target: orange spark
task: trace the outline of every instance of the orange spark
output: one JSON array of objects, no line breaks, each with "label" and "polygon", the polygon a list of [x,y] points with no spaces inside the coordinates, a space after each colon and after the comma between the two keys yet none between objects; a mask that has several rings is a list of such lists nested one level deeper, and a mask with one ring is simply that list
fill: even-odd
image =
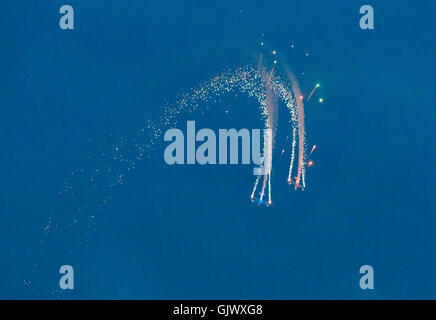
[{"label": "orange spark", "polygon": [[313,146],[309,155],[309,156],[313,153],[317,146],[315,145],[313,145]]},{"label": "orange spark", "polygon": [[300,178],[300,177],[295,177],[295,181],[296,179],[295,184],[295,189],[296,191],[299,186]]}]

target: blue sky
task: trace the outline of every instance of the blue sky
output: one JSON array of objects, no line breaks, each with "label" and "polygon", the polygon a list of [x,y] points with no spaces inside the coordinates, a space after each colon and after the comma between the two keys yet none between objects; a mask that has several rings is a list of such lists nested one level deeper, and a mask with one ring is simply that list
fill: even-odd
[{"label": "blue sky", "polygon": [[[17,1],[0,3],[0,111],[2,152],[0,159],[0,298],[123,299],[375,299],[435,298],[435,240],[434,191],[433,92],[435,5],[433,1],[371,1],[375,15],[375,30],[360,30],[360,1],[312,1],[265,2],[143,1],[69,1],[75,12],[75,30],[63,31],[59,27],[61,1]],[[324,97],[324,103],[306,103],[307,145],[316,144],[315,165],[308,173],[306,191],[294,193],[286,184],[286,166],[278,166],[273,186],[275,201],[270,208],[259,208],[248,201],[253,179],[250,166],[169,166],[163,161],[164,139],[125,178],[125,184],[93,192],[81,199],[57,196],[65,182],[82,191],[84,179],[70,175],[76,169],[90,171],[108,165],[97,156],[132,138],[148,119],[157,120],[162,113],[162,105],[228,68],[256,62],[261,41],[287,59],[304,90],[310,90],[317,81],[321,84],[316,97]],[[222,98],[232,112],[227,116],[219,102],[205,117],[197,113],[179,120],[196,120],[199,127],[218,128],[240,128],[260,125],[256,103],[243,96]],[[60,265],[71,264],[75,271],[75,290],[57,292]],[[359,268],[366,263],[375,267],[375,290],[365,292],[359,288]],[[77,229],[43,236],[42,231],[49,218],[56,216],[61,227],[78,218]],[[90,223],[93,208],[80,217],[76,207],[92,207],[108,196],[112,198]],[[91,237],[83,237],[83,231],[93,230]],[[30,287],[23,284],[26,278],[33,282]]]}]

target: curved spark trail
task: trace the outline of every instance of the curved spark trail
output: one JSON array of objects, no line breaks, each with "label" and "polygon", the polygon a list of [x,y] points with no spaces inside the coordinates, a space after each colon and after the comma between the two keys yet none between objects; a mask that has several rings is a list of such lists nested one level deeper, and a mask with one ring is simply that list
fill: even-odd
[{"label": "curved spark trail", "polygon": [[[58,213],[51,215],[43,229],[43,237],[40,241],[41,245],[40,256],[44,253],[50,255],[57,251],[52,248],[47,248],[49,236],[55,241],[62,242],[55,248],[60,248],[68,254],[75,252],[80,248],[88,244],[94,230],[92,226],[96,218],[111,199],[116,187],[125,183],[125,178],[135,170],[138,161],[151,156],[166,129],[174,128],[183,113],[192,113],[202,108],[209,109],[208,104],[217,101],[221,95],[239,91],[257,100],[261,116],[265,123],[265,129],[271,129],[272,135],[264,137],[264,148],[261,161],[271,170],[277,119],[278,99],[289,109],[292,134],[290,163],[288,180],[292,178],[293,165],[295,158],[295,150],[298,144],[297,172],[295,179],[295,188],[305,188],[305,146],[304,107],[303,102],[299,99],[300,93],[298,82],[289,69],[285,69],[287,77],[280,77],[277,68],[270,71],[260,65],[258,66],[248,66],[228,70],[192,89],[188,92],[179,96],[173,104],[168,103],[163,108],[163,115],[157,122],[149,121],[131,139],[124,138],[109,150],[96,149],[95,155],[87,157],[94,164],[83,169],[77,169],[72,172],[71,182],[65,182],[59,193],[60,199],[69,204],[64,209],[52,211]],[[261,203],[266,191],[268,192],[268,204],[271,204],[271,174],[263,176]],[[251,198],[254,199],[260,176],[257,176]],[[32,282],[25,280],[25,285],[32,288]],[[39,268],[38,262],[34,264],[33,273]],[[60,236],[54,239],[54,235]]]},{"label": "curved spark trail", "polygon": [[[290,82],[279,76],[277,72],[271,73],[264,68],[258,71],[255,67],[247,66],[242,68],[230,69],[190,90],[190,92],[180,95],[178,100],[173,104],[167,104],[163,109],[163,116],[156,122],[149,121],[132,139],[121,139],[121,143],[117,145],[111,150],[99,151],[93,160],[98,167],[94,165],[94,169],[77,169],[72,172],[75,182],[65,184],[59,192],[60,198],[68,195],[77,203],[77,207],[65,209],[58,216],[51,216],[43,230],[47,235],[59,229],[65,230],[74,229],[79,220],[92,221],[95,217],[111,199],[111,195],[116,186],[124,184],[126,176],[135,170],[137,162],[145,157],[149,157],[166,129],[175,127],[182,113],[193,113],[204,105],[208,108],[208,103],[216,101],[220,95],[226,94],[237,91],[245,93],[250,97],[254,97],[258,102],[262,118],[265,120],[265,129],[271,129],[273,133],[269,142],[264,143],[264,151],[261,161],[271,169],[277,119],[277,110],[278,98],[282,101],[290,112],[292,129],[291,154],[288,179],[291,179],[295,157],[295,149],[298,144],[298,155],[296,179],[296,187],[305,187],[305,144],[304,111],[303,101],[296,99],[300,94],[298,82],[289,70],[286,70]],[[261,191],[265,191],[267,184],[269,192],[269,202],[271,198],[271,185],[270,176],[265,176]],[[89,198],[100,199],[98,203],[89,204]],[[254,193],[258,184],[258,175],[251,197],[254,198]],[[88,238],[91,233],[89,226],[84,233]]]},{"label": "curved spark trail", "polygon": [[[264,136],[264,150],[261,162],[266,166],[267,172],[272,168],[272,155],[276,122],[277,99],[282,100],[290,111],[292,128],[291,157],[288,176],[288,182],[294,184],[296,188],[305,188],[305,139],[304,106],[302,99],[295,99],[301,95],[298,81],[289,69],[285,70],[290,83],[274,72],[274,68],[269,72],[260,65],[255,69],[250,66],[227,71],[194,89],[192,93],[185,94],[174,106],[166,108],[164,116],[158,124],[149,123],[149,127],[157,138],[161,135],[164,128],[177,123],[177,117],[182,111],[192,113],[200,107],[200,102],[209,102],[216,99],[219,95],[237,90],[256,98],[260,106],[261,114],[265,122],[265,129],[272,129],[272,137]],[[298,132],[298,155],[296,176],[292,179],[297,134]],[[264,175],[261,191],[263,195],[267,184],[270,190],[270,175]],[[254,199],[259,177],[257,177],[251,196]],[[269,192],[269,202],[272,200]]]}]

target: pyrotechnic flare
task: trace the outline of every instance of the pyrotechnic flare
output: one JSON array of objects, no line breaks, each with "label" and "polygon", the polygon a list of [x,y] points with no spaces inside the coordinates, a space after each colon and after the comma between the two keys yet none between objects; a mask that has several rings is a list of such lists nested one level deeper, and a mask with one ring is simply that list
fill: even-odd
[{"label": "pyrotechnic flare", "polygon": [[310,157],[314,151],[315,150],[317,146],[315,145],[314,144],[309,154]]},{"label": "pyrotechnic flare", "polygon": [[311,92],[306,100],[306,102],[309,101],[312,96],[316,90],[320,85],[318,84],[317,83]]}]

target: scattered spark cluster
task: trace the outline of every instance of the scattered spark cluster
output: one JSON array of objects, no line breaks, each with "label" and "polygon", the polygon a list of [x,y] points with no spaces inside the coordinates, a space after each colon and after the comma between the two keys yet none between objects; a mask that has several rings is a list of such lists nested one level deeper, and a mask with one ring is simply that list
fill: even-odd
[{"label": "scattered spark cluster", "polygon": [[[167,102],[163,108],[163,115],[156,121],[147,120],[144,126],[130,139],[121,138],[119,143],[107,151],[98,146],[94,153],[85,157],[91,165],[72,171],[70,182],[65,182],[58,194],[61,199],[66,199],[67,207],[55,215],[51,215],[42,230],[44,236],[41,240],[41,244],[46,244],[49,236],[56,232],[69,233],[72,237],[62,237],[63,245],[67,247],[69,254],[87,245],[94,230],[92,222],[110,201],[115,188],[125,183],[126,176],[135,170],[137,163],[145,157],[149,158],[166,129],[176,126],[182,115],[207,110],[210,104],[220,101],[220,95],[238,92],[244,93],[256,100],[266,129],[273,129],[273,137],[264,137],[264,148],[261,162],[271,168],[276,122],[275,114],[279,98],[286,107],[290,116],[290,143],[288,147],[290,154],[290,162],[287,182],[298,188],[305,189],[305,168],[313,165],[311,158],[307,161],[305,151],[304,98],[300,91],[296,78],[288,68],[283,68],[284,76],[276,70],[277,60],[273,60],[273,64],[270,70],[263,65],[261,55],[258,67],[249,66],[226,70],[222,73],[178,96],[174,103]],[[272,204],[271,191],[271,175],[264,175],[260,193],[259,203],[263,203],[267,186],[268,196],[267,205]],[[251,196],[253,201],[261,176],[257,176]],[[316,84],[305,101],[309,101],[312,96],[320,85]],[[308,157],[311,156],[316,147],[314,145]],[[31,281],[26,280],[25,285],[31,285]],[[297,153],[296,168],[294,170],[294,164]],[[273,50],[272,55],[276,56],[277,52]],[[324,100],[319,97],[319,103]],[[287,150],[283,149],[281,156]]]}]

